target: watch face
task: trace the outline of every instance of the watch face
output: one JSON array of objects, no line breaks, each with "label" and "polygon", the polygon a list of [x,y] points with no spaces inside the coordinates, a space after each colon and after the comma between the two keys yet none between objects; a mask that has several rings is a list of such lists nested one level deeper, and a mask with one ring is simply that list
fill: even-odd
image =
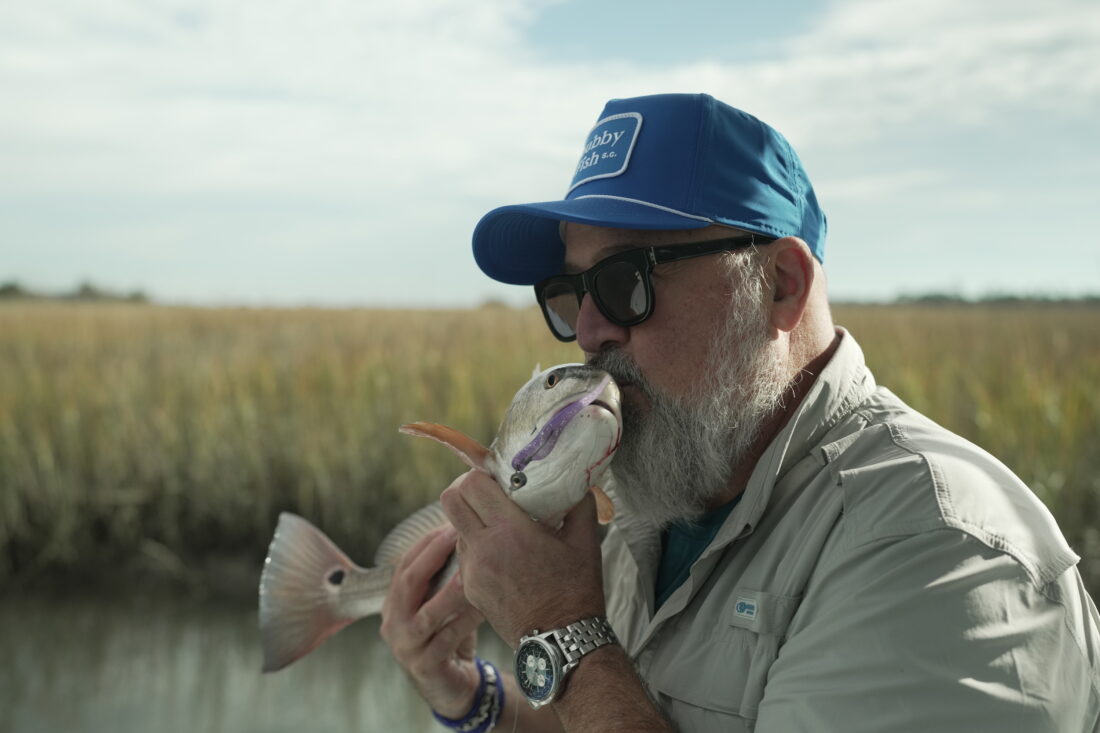
[{"label": "watch face", "polygon": [[517,651],[515,659],[515,675],[521,691],[531,702],[544,702],[549,700],[555,690],[557,678],[560,670],[553,655],[541,640],[533,639],[522,644]]}]

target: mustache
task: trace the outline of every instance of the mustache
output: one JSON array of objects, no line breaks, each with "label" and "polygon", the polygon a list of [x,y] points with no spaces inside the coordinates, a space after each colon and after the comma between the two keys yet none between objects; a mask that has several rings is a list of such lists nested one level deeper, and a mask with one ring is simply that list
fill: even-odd
[{"label": "mustache", "polygon": [[610,374],[619,385],[628,384],[633,384],[648,393],[650,389],[646,379],[639,368],[632,359],[616,348],[609,348],[586,357],[586,364],[603,370]]}]

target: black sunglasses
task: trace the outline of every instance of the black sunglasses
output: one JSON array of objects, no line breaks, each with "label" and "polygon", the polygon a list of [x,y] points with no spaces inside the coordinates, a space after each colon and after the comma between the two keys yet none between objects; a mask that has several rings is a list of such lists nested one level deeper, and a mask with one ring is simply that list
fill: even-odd
[{"label": "black sunglasses", "polygon": [[651,275],[655,265],[772,243],[775,239],[752,234],[745,234],[727,238],[687,244],[656,246],[634,249],[605,258],[580,274],[551,276],[535,285],[535,294],[551,332],[561,341],[568,342],[576,339],[576,327],[582,300],[586,293],[590,293],[598,309],[610,322],[623,327],[635,326],[645,321],[653,313],[654,299]]}]

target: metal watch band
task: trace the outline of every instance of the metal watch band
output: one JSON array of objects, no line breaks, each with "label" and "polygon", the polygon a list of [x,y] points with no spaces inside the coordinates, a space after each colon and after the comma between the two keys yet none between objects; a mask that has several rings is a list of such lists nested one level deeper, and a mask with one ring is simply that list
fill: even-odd
[{"label": "metal watch band", "polygon": [[571,666],[586,654],[598,648],[618,641],[609,623],[605,617],[592,617],[575,622],[553,632],[559,647],[564,655],[566,666]]}]

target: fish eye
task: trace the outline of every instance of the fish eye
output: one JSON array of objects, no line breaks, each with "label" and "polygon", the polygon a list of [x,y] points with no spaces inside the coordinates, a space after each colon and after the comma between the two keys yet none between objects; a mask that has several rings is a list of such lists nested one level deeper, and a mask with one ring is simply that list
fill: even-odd
[{"label": "fish eye", "polygon": [[560,382],[560,378],[556,372],[552,372],[546,379],[545,384],[545,389],[551,389],[556,386]]},{"label": "fish eye", "polygon": [[511,476],[510,483],[514,489],[519,489],[526,485],[527,481],[526,475],[522,472],[518,471]]}]

